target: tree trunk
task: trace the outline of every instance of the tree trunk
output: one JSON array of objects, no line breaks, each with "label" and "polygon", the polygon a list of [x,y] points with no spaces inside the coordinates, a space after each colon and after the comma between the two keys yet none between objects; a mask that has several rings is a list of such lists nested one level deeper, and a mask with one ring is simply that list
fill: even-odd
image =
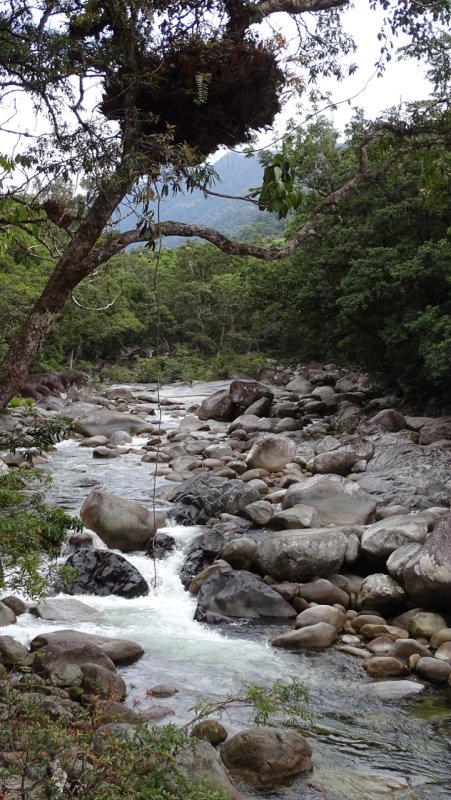
[{"label": "tree trunk", "polygon": [[96,267],[96,261],[91,256],[95,244],[116,208],[129,189],[129,180],[116,174],[103,182],[100,190],[90,210],[64,251],[38,300],[36,302],[22,328],[7,353],[0,367],[0,412],[4,409],[11,398],[21,387],[26,379],[33,360],[42,342],[61,314],[65,304],[74,288]]}]

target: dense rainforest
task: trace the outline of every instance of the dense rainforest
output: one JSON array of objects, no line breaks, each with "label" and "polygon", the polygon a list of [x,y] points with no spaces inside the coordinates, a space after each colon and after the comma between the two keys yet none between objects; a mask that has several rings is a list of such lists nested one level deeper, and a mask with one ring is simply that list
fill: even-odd
[{"label": "dense rainforest", "polygon": [[[253,371],[269,356],[291,364],[317,358],[384,374],[398,387],[432,395],[445,392],[451,351],[451,228],[450,155],[442,145],[410,152],[389,175],[383,175],[352,194],[320,221],[315,236],[301,243],[291,256],[269,263],[256,258],[226,255],[207,243],[189,243],[174,249],[134,248],[117,255],[78,286],[66,304],[62,318],[49,335],[35,361],[34,369],[98,368],[105,377],[155,381],[160,370],[162,380],[211,378],[226,375],[230,367]],[[343,138],[324,117],[302,130],[297,129],[286,134],[281,153],[291,167],[294,184],[303,197],[299,209],[288,217],[285,229],[293,236],[319,199],[345,181],[357,156],[357,145],[365,124],[358,114]],[[0,357],[5,351],[54,266],[45,247],[30,232],[4,240],[2,252]],[[244,236],[260,242],[269,241],[274,226],[273,215],[267,215],[268,228],[261,221],[244,229]],[[76,205],[81,199],[67,197],[69,204]]]}]

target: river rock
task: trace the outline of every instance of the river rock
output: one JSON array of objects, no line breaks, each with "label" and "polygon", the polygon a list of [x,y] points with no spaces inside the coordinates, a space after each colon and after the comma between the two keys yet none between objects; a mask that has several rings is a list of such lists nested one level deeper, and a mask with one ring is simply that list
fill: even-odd
[{"label": "river rock", "polygon": [[421,426],[419,441],[420,445],[428,445],[441,440],[451,440],[451,418],[446,418],[430,419],[425,421],[425,424]]},{"label": "river rock", "polygon": [[312,383],[308,380],[301,376],[297,376],[287,383],[285,387],[287,391],[302,395],[310,394],[312,390]]},{"label": "river rock", "polygon": [[99,613],[96,609],[78,600],[62,598],[54,599],[47,598],[37,605],[30,608],[30,613],[37,617],[44,620],[67,621],[75,620],[79,622],[84,621],[89,621]]},{"label": "river rock", "polygon": [[[100,435],[108,438],[116,431],[125,431],[129,434],[138,434],[142,432],[153,431],[153,426],[145,422],[142,418],[135,415],[120,413],[103,409],[74,419],[74,430],[86,437],[91,437]],[[67,410],[64,410],[66,415],[71,415],[70,405]]]},{"label": "river rock", "polygon": [[440,630],[431,637],[430,643],[433,648],[437,649],[445,642],[451,641],[451,628],[447,627]]},{"label": "river rock", "polygon": [[314,605],[301,612],[296,618],[295,623],[295,629],[297,629],[323,622],[327,623],[334,626],[338,632],[342,630],[346,621],[346,614],[334,607],[329,605]]},{"label": "river rock", "polygon": [[451,662],[451,642],[447,641],[442,643],[436,651],[435,654],[435,658]]},{"label": "river rock", "polygon": [[226,542],[220,553],[220,557],[236,570],[247,570],[251,568],[257,548],[257,543],[253,538],[241,536],[243,537]]},{"label": "river rock", "polygon": [[335,626],[325,622],[318,622],[318,623],[304,627],[294,631],[274,637],[271,641],[271,646],[294,650],[303,649],[324,649],[330,646],[338,637],[337,631]]},{"label": "river rock", "polygon": [[287,509],[275,513],[270,521],[271,527],[284,530],[295,529],[299,529],[317,527],[319,516],[315,508],[307,505],[299,504]]},{"label": "river rock", "polygon": [[255,416],[265,418],[269,413],[271,408],[272,402],[271,397],[262,397],[254,402],[249,406],[245,410],[244,414],[250,414]]},{"label": "river rock", "polygon": [[255,564],[262,573],[271,575],[278,581],[288,580],[296,582],[316,576],[326,576],[340,569],[344,561],[347,545],[347,538],[341,529],[318,528],[309,530],[291,530],[271,534],[258,545],[255,557]]},{"label": "river rock", "polygon": [[29,650],[23,645],[16,641],[13,637],[5,635],[6,636],[0,636],[0,663],[7,667],[12,667],[28,663],[29,659]]},{"label": "river rock", "polygon": [[222,797],[232,800],[244,800],[243,796],[232,784],[224,766],[214,748],[209,742],[193,737],[191,743],[188,747],[179,748],[175,757],[176,774],[169,776],[167,781],[168,787],[175,797],[179,797],[184,787],[180,780],[187,779],[191,782],[202,780]]},{"label": "river rock", "polygon": [[267,787],[275,787],[290,783],[296,776],[312,771],[311,746],[308,740],[297,731],[285,728],[276,728],[264,726],[258,726],[241,732],[232,737],[222,746],[220,755],[222,760],[233,776],[252,786]]},{"label": "river rock", "polygon": [[119,665],[131,664],[138,660],[144,653],[143,648],[138,644],[132,640],[120,639],[112,637],[107,637],[68,629],[48,632],[40,634],[33,639],[30,644],[31,651],[38,650],[47,645],[57,645],[64,648],[68,648],[85,644],[92,644],[96,646],[112,660],[114,664]]},{"label": "river rock", "polygon": [[189,585],[189,593],[197,595],[203,584],[213,573],[221,569],[232,569],[228,563],[225,560],[219,559],[197,574],[193,577]]},{"label": "river rock", "polygon": [[309,464],[310,471],[316,474],[336,474],[342,476],[348,475],[354,465],[360,459],[355,453],[341,449],[319,453]]},{"label": "river rock", "polygon": [[228,426],[228,433],[231,434],[238,431],[243,431],[244,434],[248,434],[256,432],[269,432],[274,430],[275,426],[275,421],[271,419],[263,418],[247,413],[239,416]]},{"label": "river rock", "polygon": [[333,605],[335,602],[347,608],[349,604],[349,596],[347,592],[337,586],[329,580],[321,578],[301,586],[298,590],[298,594],[309,602],[314,602],[320,604]]},{"label": "river rock", "polygon": [[443,683],[447,682],[451,672],[451,664],[432,657],[422,657],[415,663],[415,672],[421,677],[432,682]]},{"label": "river rock", "polygon": [[268,524],[274,515],[274,510],[272,505],[269,501],[261,500],[250,504],[244,509],[244,513],[257,525],[264,526]]},{"label": "river rock", "polygon": [[259,435],[255,440],[247,458],[247,463],[250,468],[261,468],[266,470],[270,473],[277,472],[283,470],[287,464],[293,460],[297,449],[296,444],[285,436],[268,433],[264,433]]},{"label": "river rock", "polygon": [[401,607],[407,598],[404,589],[389,576],[381,573],[368,576],[363,582],[357,600],[357,604],[360,609],[366,609],[377,610],[383,613],[393,613]]},{"label": "river rock", "polygon": [[80,548],[66,559],[66,565],[75,569],[77,573],[75,577],[66,579],[64,587],[65,592],[72,595],[81,594],[91,594],[105,596],[113,594],[128,598],[132,598],[148,594],[149,586],[143,577],[135,567],[123,557],[109,551]]},{"label": "river rock", "polygon": [[328,525],[369,524],[375,516],[376,504],[365,493],[361,492],[355,482],[347,482],[343,477],[336,475],[316,475],[299,483],[291,485],[287,491],[282,504],[284,509],[300,504],[310,506],[316,509],[317,513],[316,526]]},{"label": "river rock", "polygon": [[262,398],[267,398],[272,401],[274,394],[270,388],[256,381],[250,380],[235,380],[230,383],[229,392],[230,398],[235,405],[242,409],[246,409],[254,403]]},{"label": "river rock", "polygon": [[229,421],[233,419],[237,412],[236,407],[231,398],[228,390],[219,390],[205,399],[201,404],[196,412],[199,419],[203,421],[210,419],[220,421]]},{"label": "river rock", "polygon": [[425,688],[423,684],[409,680],[397,680],[395,681],[379,681],[365,687],[365,691],[369,692],[383,699],[390,700],[411,697],[419,694],[423,692]]},{"label": "river rock", "polygon": [[412,637],[417,638],[423,638],[430,639],[437,633],[443,629],[446,629],[447,625],[446,621],[442,615],[431,612],[419,612],[410,619],[408,623],[408,630]]},{"label": "river rock", "polygon": [[241,513],[250,504],[261,499],[258,491],[237,478],[232,480],[208,474],[200,474],[185,480],[170,493],[168,499],[176,505],[171,514],[179,524],[204,524],[212,517],[219,517],[223,512],[234,515]]},{"label": "river rock", "polygon": [[120,454],[120,451],[114,448],[107,446],[102,446],[93,448],[92,454],[93,458],[98,459],[111,459],[118,458]]},{"label": "river rock", "polygon": [[228,736],[227,731],[220,721],[212,719],[204,719],[194,725],[191,731],[191,736],[199,739],[208,741],[214,746],[220,744],[226,740]]},{"label": "river rock", "polygon": [[404,585],[410,600],[414,603],[425,607],[447,611],[451,611],[451,514],[446,514],[430,534],[420,550],[409,560],[405,567],[403,577]]},{"label": "river rock", "polygon": [[432,654],[429,648],[424,644],[414,639],[397,639],[392,645],[387,655],[397,658],[407,663],[411,655],[419,655],[422,657],[431,657]]},{"label": "river rock", "polygon": [[[55,676],[59,685],[69,685],[73,683],[74,678],[70,670],[72,666],[80,666],[86,663],[91,663],[102,667],[114,673],[116,668],[113,662],[96,644],[87,641],[79,643],[72,642],[60,643],[55,642],[41,646],[34,654],[33,670],[39,674],[49,677]],[[69,666],[69,672],[65,668]],[[77,675],[74,680],[78,680]]]},{"label": "river rock", "polygon": [[81,686],[87,693],[103,698],[120,702],[125,699],[127,692],[125,681],[109,669],[94,663],[87,662],[81,664],[80,668],[82,675]]},{"label": "river rock", "polygon": [[398,548],[391,553],[386,562],[386,567],[387,571],[392,578],[402,585],[404,580],[404,569],[411,559],[418,554],[421,549],[421,544],[417,543],[411,543]]},{"label": "river rock", "polygon": [[146,548],[158,528],[164,527],[165,521],[164,515],[160,512],[151,511],[134,501],[115,495],[103,489],[94,489],[88,496],[81,509],[80,516],[85,525],[96,533],[110,548],[128,552]]},{"label": "river rock", "polygon": [[405,545],[421,543],[425,541],[428,531],[427,523],[421,516],[409,515],[395,516],[376,522],[369,526],[362,536],[361,543],[362,554],[370,564],[385,564],[389,556],[397,549]]},{"label": "river rock", "polygon": [[113,432],[110,436],[108,440],[108,444],[114,446],[123,446],[132,443],[133,439],[127,431],[123,430],[118,430]]},{"label": "river rock", "polygon": [[236,531],[223,531],[216,526],[195,537],[189,544],[186,550],[185,560],[180,571],[180,579],[184,587],[188,588],[192,580],[216,561],[225,543],[236,538]]},{"label": "river rock", "polygon": [[16,623],[16,615],[13,610],[4,603],[0,601],[0,627],[5,626]]},{"label": "river rock", "polygon": [[387,656],[376,656],[368,660],[364,665],[363,665],[368,675],[375,678],[394,677],[406,676],[410,674],[409,668],[400,660],[396,658]]},{"label": "river rock", "polygon": [[365,473],[356,476],[356,483],[379,504],[388,505],[399,504],[409,508],[422,510],[437,506],[449,506],[449,489],[448,485],[451,461],[451,455],[442,451],[430,451],[412,442],[404,433],[382,433],[375,441],[375,453],[368,465]]},{"label": "river rock", "polygon": [[397,432],[406,428],[407,424],[404,416],[399,412],[394,409],[383,409],[371,418],[370,422],[374,425],[378,425],[390,432]]},{"label": "river rock", "polygon": [[210,576],[201,587],[198,596],[198,603],[195,615],[196,620],[210,623],[227,622],[238,619],[258,619],[262,620],[281,619],[293,619],[296,615],[294,608],[276,592],[264,583],[254,574],[244,570],[235,571],[226,569],[217,571]]}]

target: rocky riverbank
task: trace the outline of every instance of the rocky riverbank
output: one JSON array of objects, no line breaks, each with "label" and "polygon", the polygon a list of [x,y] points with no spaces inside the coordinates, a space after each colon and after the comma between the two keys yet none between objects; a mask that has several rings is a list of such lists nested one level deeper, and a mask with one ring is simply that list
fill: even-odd
[{"label": "rocky riverbank", "polygon": [[[120,458],[131,451],[149,465],[159,481],[158,499],[177,523],[204,525],[204,531],[190,544],[180,575],[187,590],[197,597],[196,619],[206,624],[257,623],[270,626],[270,646],[295,652],[330,649],[362,664],[362,679],[372,678],[371,691],[381,698],[403,698],[423,693],[429,685],[449,687],[451,668],[451,552],[450,477],[451,419],[413,416],[403,412],[394,397],[377,397],[362,377],[316,366],[294,377],[274,371],[263,374],[264,381],[237,380],[183,414],[182,404],[162,398],[177,424],[166,431],[158,422],[158,396],[124,387],[112,390],[104,397],[86,397],[61,409],[73,417],[80,442],[97,459]],[[64,587],[67,594],[121,594],[132,598],[149,590],[144,580],[121,554],[146,549],[162,558],[175,545],[167,531],[158,533],[164,522],[163,514],[97,488],[87,497],[81,513],[86,526],[117,551],[93,549],[89,535],[72,538],[69,565],[77,568],[77,578]],[[238,777],[252,785],[266,785],[263,777],[246,778],[248,768],[241,765]],[[294,776],[286,766],[275,782],[283,782]],[[77,664],[77,685],[83,687],[83,662]]]}]

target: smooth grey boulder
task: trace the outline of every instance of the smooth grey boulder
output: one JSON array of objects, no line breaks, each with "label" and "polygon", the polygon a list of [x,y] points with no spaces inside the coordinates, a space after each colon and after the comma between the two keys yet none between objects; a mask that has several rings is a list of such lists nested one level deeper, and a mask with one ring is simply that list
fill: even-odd
[{"label": "smooth grey boulder", "polygon": [[421,446],[428,445],[441,440],[451,440],[451,417],[440,417],[442,418],[430,419],[425,418],[425,424],[421,426],[419,442]]},{"label": "smooth grey boulder", "polygon": [[11,636],[0,636],[0,663],[7,667],[13,667],[18,665],[27,663],[29,656],[29,650],[23,645],[18,642]]},{"label": "smooth grey boulder", "polygon": [[143,648],[137,643],[131,640],[108,637],[68,629],[48,632],[40,634],[31,641],[30,647],[32,651],[36,651],[47,645],[57,645],[67,649],[84,644],[93,644],[109,657],[114,664],[119,665],[131,664],[138,660],[144,653]]},{"label": "smooth grey boulder", "polygon": [[447,682],[451,673],[451,664],[432,657],[422,657],[415,663],[415,671],[420,677],[432,682],[443,683]]},{"label": "smooth grey boulder", "polygon": [[16,615],[12,609],[7,606],[7,605],[0,601],[0,627],[5,626],[16,623]]},{"label": "smooth grey boulder", "polygon": [[396,550],[405,545],[425,542],[428,532],[427,522],[420,515],[402,515],[400,516],[393,516],[376,522],[369,526],[362,536],[361,541],[361,548],[362,554],[370,564],[385,564],[389,556]]},{"label": "smooth grey boulder", "polygon": [[318,453],[309,465],[310,469],[314,474],[336,474],[342,476],[347,476],[350,472],[355,463],[359,460],[359,456],[353,452],[342,449],[338,449],[327,452]]},{"label": "smooth grey boulder", "polygon": [[347,538],[341,529],[320,528],[305,530],[291,530],[271,534],[258,545],[255,557],[255,564],[262,574],[269,574],[278,581],[302,581],[306,578],[323,577],[335,572],[339,571],[344,561],[347,547]]},{"label": "smooth grey boulder", "polygon": [[112,660],[94,643],[85,641],[78,643],[74,642],[70,643],[54,642],[43,645],[34,651],[33,671],[46,676],[58,675],[60,685],[66,681],[72,682],[74,678],[73,672],[67,675],[66,667],[79,666],[86,663],[95,664],[114,673],[115,666]]},{"label": "smooth grey boulder", "polygon": [[287,391],[302,395],[310,394],[312,390],[312,383],[308,380],[301,376],[297,376],[287,383],[285,387]]},{"label": "smooth grey boulder", "polygon": [[89,693],[98,697],[120,702],[124,700],[127,693],[126,684],[124,679],[102,666],[90,662],[86,662],[80,665],[81,675],[82,673],[81,685],[85,692]]},{"label": "smooth grey boulder", "polygon": [[263,526],[268,524],[274,515],[274,507],[269,501],[261,500],[250,504],[244,509],[244,513],[257,525]]},{"label": "smooth grey boulder", "polygon": [[381,680],[364,687],[365,691],[384,699],[388,700],[411,697],[415,696],[421,693],[425,690],[425,686],[421,683],[410,680],[404,680],[391,680],[385,681]]},{"label": "smooth grey boulder", "polygon": [[168,773],[167,786],[176,797],[181,789],[180,779],[187,779],[192,783],[203,779],[212,789],[230,800],[244,800],[243,796],[233,785],[219,756],[210,742],[192,737],[191,745],[179,749],[175,757],[176,770],[178,774],[172,775]]},{"label": "smooth grey boulder", "polygon": [[271,646],[287,649],[324,649],[330,646],[337,639],[338,635],[336,627],[326,622],[319,622],[291,632],[277,636],[271,640]]},{"label": "smooth grey boulder", "polygon": [[282,503],[284,509],[301,504],[315,508],[317,513],[316,526],[330,525],[369,524],[373,520],[376,508],[375,502],[367,495],[353,482],[346,481],[343,477],[336,475],[316,475],[302,482],[291,485],[288,489]]},{"label": "smooth grey boulder", "polygon": [[189,587],[194,577],[206,569],[216,561],[225,543],[236,539],[237,533],[234,531],[227,532],[220,529],[215,527],[197,536],[189,543],[185,552],[185,560],[180,571],[180,580],[185,588]]},{"label": "smooth grey boulder", "polygon": [[203,584],[198,594],[198,603],[195,615],[195,620],[211,623],[226,622],[238,619],[258,619],[262,620],[281,619],[293,619],[296,615],[294,608],[275,591],[252,573],[244,570],[237,571],[226,569],[214,572]]},{"label": "smooth grey boulder", "polygon": [[357,600],[357,605],[359,609],[370,610],[376,610],[382,613],[396,613],[406,600],[406,593],[402,587],[389,576],[381,573],[368,576],[363,582]]},{"label": "smooth grey boulder", "polygon": [[60,598],[56,599],[47,598],[29,610],[31,614],[44,620],[67,621],[88,621],[99,614],[98,610],[82,602],[75,599]]},{"label": "smooth grey boulder", "polygon": [[116,431],[125,431],[129,434],[137,434],[142,432],[153,431],[153,426],[145,421],[139,416],[102,409],[93,413],[78,417],[74,421],[74,427],[75,431],[87,437],[91,437],[100,435],[108,438]]},{"label": "smooth grey boulder", "polygon": [[386,561],[386,568],[390,576],[403,586],[404,580],[404,570],[406,565],[421,549],[421,544],[414,543],[412,544],[407,544],[394,550]]},{"label": "smooth grey boulder", "polygon": [[332,605],[337,603],[347,608],[349,604],[349,595],[346,591],[325,578],[321,578],[303,585],[298,589],[298,595],[310,602],[314,602],[320,604]]},{"label": "smooth grey boulder", "polygon": [[405,418],[402,414],[394,409],[383,409],[373,416],[370,421],[374,425],[378,425],[390,432],[397,432],[406,428],[407,426]]},{"label": "smooth grey boulder", "polygon": [[213,476],[208,473],[203,473],[189,478],[176,487],[170,494],[168,498],[175,506],[170,515],[180,524],[203,524],[213,517],[218,517],[224,513],[235,515],[242,513],[249,504],[260,500],[260,493],[239,479],[230,479],[218,476]]},{"label": "smooth grey boulder", "polygon": [[450,492],[448,484],[449,480],[451,460],[449,452],[428,449],[414,443],[402,431],[398,433],[383,433],[375,441],[375,454],[368,464],[366,472],[356,476],[356,483],[377,502],[385,505],[400,505],[417,510],[423,510],[436,506],[449,506]]},{"label": "smooth grey boulder", "polygon": [[257,549],[257,543],[253,538],[242,536],[241,537],[225,543],[220,553],[220,558],[224,560],[235,570],[249,570],[252,566],[255,553]]},{"label": "smooth grey boulder", "polygon": [[103,489],[94,489],[87,497],[80,511],[81,518],[86,527],[92,530],[106,543],[109,548],[121,550],[123,552],[129,552],[146,548],[154,536],[157,529],[165,526],[165,518],[163,513],[149,510],[137,502],[115,495]]},{"label": "smooth grey boulder", "polygon": [[124,430],[117,430],[112,433],[109,438],[108,443],[109,445],[118,446],[126,445],[132,443],[132,438],[128,432]]},{"label": "smooth grey boulder", "polygon": [[66,565],[76,570],[75,578],[65,578],[64,591],[70,595],[89,594],[103,596],[116,595],[128,598],[132,598],[148,594],[149,586],[143,577],[135,567],[123,557],[109,551],[80,548],[66,559]]},{"label": "smooth grey boulder", "polygon": [[267,470],[269,473],[276,472],[283,470],[287,464],[293,461],[297,449],[296,444],[285,436],[268,433],[263,433],[256,438],[247,457],[247,463],[250,468],[259,468]]},{"label": "smooth grey boulder", "polygon": [[222,746],[220,754],[222,760],[233,776],[252,786],[267,787],[275,787],[289,783],[299,775],[312,771],[312,750],[309,741],[297,731],[292,729],[258,726],[241,732],[229,738],[227,742]]},{"label": "smooth grey boulder", "polygon": [[247,414],[243,414],[236,418],[228,427],[228,434],[232,433],[239,428],[249,434],[250,433],[259,431],[262,432],[269,432],[274,430],[276,420],[264,418],[248,413]]},{"label": "smooth grey boulder", "polygon": [[254,380],[235,380],[230,384],[229,391],[230,397],[233,403],[241,409],[246,409],[254,403],[262,398],[266,398],[272,401],[274,394],[270,388]]},{"label": "smooth grey boulder", "polygon": [[324,622],[334,626],[338,632],[342,630],[346,621],[346,615],[340,610],[332,606],[319,604],[309,607],[297,615],[295,622],[295,629],[298,629]]},{"label": "smooth grey boulder", "polygon": [[283,530],[290,529],[298,529],[318,527],[318,514],[315,508],[311,506],[300,504],[277,512],[273,515],[269,525],[274,528]]},{"label": "smooth grey boulder", "polygon": [[403,580],[409,599],[416,605],[451,612],[451,514],[446,514],[430,534],[421,548],[407,563],[404,569]]},{"label": "smooth grey boulder", "polygon": [[205,399],[201,404],[196,412],[199,420],[204,421],[211,419],[218,421],[231,421],[236,415],[237,409],[231,398],[228,390],[219,390]]}]

